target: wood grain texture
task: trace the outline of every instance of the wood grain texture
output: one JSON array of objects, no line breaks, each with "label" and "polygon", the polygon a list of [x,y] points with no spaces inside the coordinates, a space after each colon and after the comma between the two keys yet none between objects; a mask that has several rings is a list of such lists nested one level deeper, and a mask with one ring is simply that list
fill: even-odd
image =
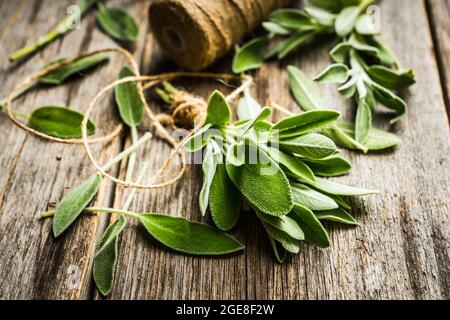
[{"label": "wood grain texture", "polygon": [[[354,228],[327,225],[333,244],[326,250],[303,244],[299,255],[289,257],[283,265],[276,264],[263,229],[252,214],[242,213],[239,224],[232,233],[246,245],[246,252],[220,258],[203,258],[181,255],[164,248],[148,236],[143,229],[131,220],[120,238],[120,254],[114,288],[109,298],[116,299],[425,299],[448,299],[450,295],[449,230],[450,142],[442,89],[429,25],[445,29],[445,19],[434,18],[429,24],[424,0],[382,1],[383,38],[392,48],[404,65],[415,69],[419,83],[402,93],[410,108],[405,118],[392,128],[387,127],[387,114],[382,111],[375,119],[375,126],[397,132],[404,142],[394,150],[366,155],[344,151],[354,168],[351,174],[335,181],[381,190],[383,194],[353,200],[354,214],[361,224]],[[36,219],[40,212],[52,208],[69,190],[94,172],[81,147],[52,144],[28,135],[12,125],[3,111],[0,115],[0,145],[4,146],[0,158],[0,299],[23,298],[46,298],[103,299],[94,287],[91,275],[92,255],[97,240],[109,221],[109,217],[84,216],[60,239],[55,241],[50,233],[51,222]],[[6,19],[0,19],[0,52],[3,57],[42,33],[55,22],[47,17],[64,13],[68,3],[45,0],[1,1],[0,11]],[[328,52],[334,43],[329,37],[313,43],[283,61],[266,64],[256,74],[255,95],[264,103],[275,101],[294,110],[298,110],[288,92],[286,66],[293,63],[312,77],[330,63]],[[91,12],[83,21],[82,27],[49,46],[25,63],[11,67],[4,57],[0,62],[1,96],[5,96],[17,81],[54,57],[75,55],[79,52],[117,45],[97,29]],[[197,204],[202,178],[200,165],[191,165],[178,185],[164,189],[138,192],[131,210],[142,212],[158,212],[202,221]],[[59,103],[83,110],[97,91],[115,78],[122,62],[114,59],[100,71],[59,88],[32,92],[14,105],[21,110],[29,111],[41,104]],[[150,74],[176,69],[161,53],[149,29],[146,15],[149,1],[117,1],[107,3],[125,8],[139,21],[141,33],[134,55],[141,65],[141,73]],[[139,154],[139,162],[149,160],[151,165],[145,182],[149,182],[170,151],[166,143],[155,137]],[[96,205],[122,207],[129,191],[105,182],[96,200]],[[331,107],[342,111],[344,119],[352,119],[355,112],[350,102],[340,98],[333,86],[321,86],[320,91]],[[96,109],[94,119],[104,129],[115,125],[117,116],[109,96]],[[177,83],[204,97],[214,89],[231,90],[216,82],[186,80]],[[106,146],[93,148],[103,162],[129,143],[125,135]],[[440,48],[448,48],[449,36],[444,32],[435,32]],[[209,69],[213,71],[229,71],[229,56]],[[429,12],[443,14],[434,8],[442,1],[430,1]],[[125,162],[112,173],[123,178]],[[157,113],[162,110],[160,104],[152,101],[151,106]],[[275,120],[282,116],[275,113]]]}]

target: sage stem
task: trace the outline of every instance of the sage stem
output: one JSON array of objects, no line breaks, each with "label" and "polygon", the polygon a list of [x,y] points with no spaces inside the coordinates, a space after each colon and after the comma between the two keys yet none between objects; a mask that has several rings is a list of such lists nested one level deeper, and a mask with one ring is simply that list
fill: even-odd
[{"label": "sage stem", "polygon": [[[127,181],[131,181],[132,180],[133,172],[135,165],[137,156],[136,152],[134,152],[130,155],[129,160],[127,167],[126,178]],[[136,126],[132,126],[131,129],[131,141],[132,145],[136,143],[138,140],[138,134]]]},{"label": "sage stem", "polygon": [[[112,208],[92,207],[88,207],[83,210],[83,212],[94,214],[101,213],[110,213],[128,216],[135,218],[139,218],[139,214],[125,210],[114,209]],[[42,218],[46,218],[53,217],[56,213],[56,211],[50,211],[46,212],[43,212],[41,215]]]}]

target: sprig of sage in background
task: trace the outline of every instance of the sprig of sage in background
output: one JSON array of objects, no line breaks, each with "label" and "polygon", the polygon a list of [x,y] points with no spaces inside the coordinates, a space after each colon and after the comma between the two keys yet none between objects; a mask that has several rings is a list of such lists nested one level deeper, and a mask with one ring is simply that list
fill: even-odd
[{"label": "sprig of sage in background", "polygon": [[120,42],[130,43],[134,43],[137,39],[139,34],[139,28],[133,17],[123,10],[119,8],[107,8],[99,2],[96,18],[98,24],[104,32],[110,36],[111,38]]},{"label": "sprig of sage in background", "polygon": [[[387,47],[375,38],[379,31],[375,28],[370,16],[365,13],[367,7],[372,4],[374,0],[310,0],[312,6],[304,9],[281,9],[273,12],[268,22],[262,23],[268,34],[253,40],[236,51],[233,63],[233,71],[237,73],[259,68],[264,61],[275,56],[280,60],[310,39],[322,33],[336,33],[337,45],[329,52],[334,62],[314,78],[317,83],[339,84],[338,92],[348,99],[353,98],[356,105],[355,123],[351,132],[335,126],[332,130],[332,137],[343,147],[365,151],[389,148],[398,143],[399,139],[394,139],[386,133],[378,142],[373,141],[380,135],[380,130],[372,127],[373,112],[378,103],[394,111],[395,115],[390,124],[397,122],[405,114],[407,107],[406,102],[393,91],[409,87],[416,81],[412,70],[402,70],[395,57]],[[298,103],[304,110],[309,110],[313,107],[319,107],[310,98],[310,85],[298,71],[296,75],[289,69],[291,89]],[[284,39],[275,49],[269,50],[270,39],[275,37]],[[297,94],[298,89],[303,93]]]}]

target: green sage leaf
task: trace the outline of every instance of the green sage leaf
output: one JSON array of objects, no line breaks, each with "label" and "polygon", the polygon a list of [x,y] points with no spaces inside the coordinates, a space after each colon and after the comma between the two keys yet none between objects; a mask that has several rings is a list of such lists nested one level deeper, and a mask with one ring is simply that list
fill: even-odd
[{"label": "green sage leaf", "polygon": [[349,42],[339,42],[330,52],[330,54],[333,60],[337,63],[345,63],[348,57],[349,50],[353,47],[352,46]]},{"label": "green sage leaf", "polygon": [[291,186],[294,202],[308,208],[309,209],[314,211],[329,210],[336,209],[340,206],[332,199],[323,194],[316,191],[302,184],[296,183],[292,183]]},{"label": "green sage leaf", "polygon": [[316,109],[320,109],[324,108],[325,104],[321,99],[319,93],[318,93],[316,84],[307,77],[301,70],[294,66],[288,66],[289,82],[291,91],[293,96],[297,103],[303,110],[307,111]]},{"label": "green sage leaf", "polygon": [[361,11],[360,7],[355,6],[351,6],[342,10],[337,17],[335,23],[335,29],[338,36],[343,37],[351,33],[351,32],[354,28],[359,15]]},{"label": "green sage leaf", "polygon": [[278,25],[288,29],[299,30],[305,30],[305,28],[310,28],[311,20],[308,14],[304,11],[296,9],[280,9],[273,12],[270,17],[270,20]]},{"label": "green sage leaf", "polygon": [[334,23],[337,16],[333,14],[328,11],[317,8],[311,7],[309,7],[304,9],[309,15],[311,17],[321,25],[327,27],[334,27]]},{"label": "green sage leaf", "polygon": [[415,78],[413,70],[409,70],[403,71],[393,70],[384,66],[376,65],[368,68],[367,72],[371,79],[376,82],[380,85],[388,89],[392,89],[393,90],[405,88],[414,84],[415,82]]},{"label": "green sage leaf", "polygon": [[322,135],[312,133],[314,134],[309,134],[290,139],[280,140],[279,142],[281,147],[293,153],[298,154],[304,157],[312,159],[320,159],[325,158],[337,152],[337,148],[334,142],[330,139]]},{"label": "green sage leaf", "polygon": [[380,193],[379,191],[353,187],[333,182],[327,179],[317,178],[315,184],[311,184],[314,188],[332,195],[351,196],[360,196],[365,195],[376,194]]},{"label": "green sage leaf", "polygon": [[241,97],[238,103],[237,108],[237,118],[240,120],[247,120],[256,118],[261,112],[262,108],[260,104],[252,97],[248,91],[247,89],[244,93],[243,97]]},{"label": "green sage leaf", "polygon": [[203,161],[202,165],[203,173],[203,185],[200,193],[199,200],[200,210],[202,215],[204,216],[208,207],[210,188],[216,172],[217,164],[216,158],[213,146],[209,143],[206,148],[206,152]]},{"label": "green sage leaf", "polygon": [[289,216],[295,220],[302,229],[305,235],[305,240],[320,247],[329,247],[331,242],[327,232],[313,212],[307,208],[298,204],[295,204],[293,209]]},{"label": "green sage leaf", "polygon": [[296,137],[312,131],[316,131],[325,127],[334,122],[340,116],[339,112],[331,110],[312,110],[304,113],[289,117],[285,118],[274,125],[271,130],[276,132],[277,135],[282,139]]},{"label": "green sage leaf", "polygon": [[261,211],[267,214],[276,216],[287,215],[293,206],[292,195],[287,177],[275,162],[261,150],[253,146],[249,146],[248,154],[259,155],[251,165],[248,161],[240,167],[227,163],[226,167],[229,177],[240,191],[251,204]]},{"label": "green sage leaf", "polygon": [[[135,126],[139,126],[142,121],[144,112],[144,105],[140,97],[137,85],[135,82],[127,82],[121,84],[116,87],[115,92],[115,98],[119,111],[122,121],[130,127]],[[128,77],[134,77],[135,75],[131,69],[125,67],[121,69],[118,79],[122,79]]]},{"label": "green sage leaf", "polygon": [[366,14],[364,14],[359,17],[356,23],[356,28],[355,26],[357,33],[358,33],[362,35],[372,35],[379,34],[380,32],[373,22],[372,17]]},{"label": "green sage leaf", "polygon": [[392,110],[396,111],[397,115],[395,118],[391,119],[390,123],[395,123],[403,117],[406,112],[407,106],[405,101],[391,91],[376,83],[377,82],[372,82],[373,91],[376,100],[385,106]]},{"label": "green sage leaf", "polygon": [[350,75],[350,71],[346,65],[342,64],[333,64],[329,66],[324,70],[324,71],[315,78],[314,77],[314,81],[321,83],[345,83],[348,79]]},{"label": "green sage leaf", "polygon": [[214,126],[220,126],[228,124],[231,120],[231,110],[229,105],[222,93],[216,90],[212,94],[209,99],[205,124],[210,124]]},{"label": "green sage leaf", "polygon": [[256,210],[257,216],[265,223],[279,230],[284,232],[294,239],[299,240],[304,240],[304,233],[295,221],[291,218],[287,216],[283,216],[277,217],[268,215],[263,213]]},{"label": "green sage leaf", "polygon": [[86,207],[92,200],[98,191],[101,183],[102,177],[100,173],[97,173],[73,190],[63,198],[57,207],[53,222],[53,233],[55,237],[59,237],[77,218]]},{"label": "green sage leaf", "polygon": [[121,215],[117,221],[106,229],[101,238],[94,257],[93,264],[93,277],[97,287],[103,296],[110,294],[112,288],[117,261],[118,251],[118,238],[126,224],[126,219]]},{"label": "green sage leaf", "polygon": [[295,157],[289,155],[279,150],[274,148],[270,148],[269,153],[273,160],[281,164],[298,177],[306,181],[314,182],[315,178],[314,174],[310,168],[301,160]]},{"label": "green sage leaf", "polygon": [[233,60],[232,69],[234,73],[239,73],[258,68],[262,65],[268,54],[267,48],[269,43],[268,37],[261,37],[254,39],[240,48],[237,49]]},{"label": "green sage leaf", "polygon": [[365,39],[367,43],[373,47],[377,48],[378,52],[376,55],[380,62],[385,65],[390,66],[396,63],[396,59],[395,57],[387,46],[378,41],[375,37],[370,36],[366,36]]},{"label": "green sage leaf", "polygon": [[147,214],[138,216],[140,221],[151,236],[164,245],[172,249],[183,253],[195,255],[223,255],[243,250],[244,246],[231,236],[221,231],[214,227],[204,224],[189,221],[183,218],[169,216],[156,214]]},{"label": "green sage leaf", "polygon": [[270,242],[272,248],[276,259],[279,263],[283,263],[286,257],[287,253],[285,249],[278,243],[280,242],[275,241],[271,235],[265,230]]},{"label": "green sage leaf", "polygon": [[212,135],[210,134],[211,124],[208,124],[204,126],[199,130],[185,142],[184,147],[185,150],[192,153],[203,149],[208,143],[209,142]]},{"label": "green sage leaf", "polygon": [[285,40],[277,47],[275,51],[276,51],[278,55],[278,59],[280,60],[284,58],[293,51],[299,46],[304,43],[315,35],[315,31],[313,30],[308,30],[304,31],[297,31],[297,32],[293,34]]},{"label": "green sage leaf", "polygon": [[276,35],[288,35],[292,32],[289,29],[285,28],[278,24],[273,22],[268,21],[262,23],[263,28],[270,33]]},{"label": "green sage leaf", "polygon": [[105,62],[109,60],[109,55],[105,53],[98,53],[90,55],[77,59],[71,63],[63,66],[57,69],[50,72],[39,79],[39,83],[51,85],[59,85],[69,78],[74,75],[80,74],[84,71],[86,71]]},{"label": "green sage leaf", "polygon": [[348,174],[351,170],[351,164],[346,160],[338,156],[332,156],[327,158],[315,160],[309,159],[303,159],[306,165],[313,171],[315,175],[326,177],[333,177]]},{"label": "green sage leaf", "polygon": [[[28,120],[28,125],[32,128],[42,133],[55,137],[63,139],[74,139],[81,138],[82,135],[81,130],[81,126],[84,116],[83,114],[64,107],[52,106],[46,106],[35,110],[33,112]],[[95,124],[90,120],[88,120],[87,127],[87,132],[89,136],[95,133]]]},{"label": "green sage leaf", "polygon": [[274,240],[278,241],[285,250],[291,253],[297,254],[298,253],[300,248],[299,245],[299,240],[293,238],[283,231],[274,227],[267,223],[263,222],[263,225],[266,231]]},{"label": "green sage leaf", "polygon": [[224,231],[228,231],[234,227],[238,220],[241,208],[240,193],[228,176],[225,164],[218,164],[216,170],[210,189],[209,196],[209,203],[212,217],[215,224],[218,228]]},{"label": "green sage leaf", "polygon": [[96,18],[97,22],[102,29],[106,33],[115,40],[122,42],[134,42],[137,40],[139,33],[139,28],[133,17],[123,10],[118,8],[107,8],[100,4],[97,14]]},{"label": "green sage leaf", "polygon": [[326,220],[336,222],[343,224],[352,225],[356,225],[358,224],[356,220],[347,212],[340,208],[336,208],[338,209],[329,210],[325,211],[315,212],[316,217],[320,220]]},{"label": "green sage leaf", "polygon": [[372,120],[372,111],[371,107],[367,104],[365,97],[359,100],[355,122],[355,137],[357,141],[363,144],[366,140],[369,134],[371,128]]}]

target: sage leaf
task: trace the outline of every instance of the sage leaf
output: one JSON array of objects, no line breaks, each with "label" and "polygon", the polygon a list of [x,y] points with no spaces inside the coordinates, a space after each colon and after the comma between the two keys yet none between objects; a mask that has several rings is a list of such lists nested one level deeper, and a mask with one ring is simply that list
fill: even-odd
[{"label": "sage leaf", "polygon": [[118,220],[107,228],[103,234],[96,250],[93,262],[93,277],[97,287],[103,296],[110,294],[112,288],[117,261],[118,253],[118,238],[126,224],[126,219],[121,215]]},{"label": "sage leaf", "polygon": [[102,177],[100,173],[97,173],[73,190],[63,198],[57,207],[53,222],[53,233],[55,237],[59,237],[77,218],[85,208],[92,200],[98,191],[101,183]]},{"label": "sage leaf", "polygon": [[348,57],[349,50],[353,47],[352,46],[349,42],[339,42],[330,52],[330,54],[333,60],[337,63],[345,63]]},{"label": "sage leaf", "polygon": [[[63,139],[74,139],[81,138],[82,135],[81,130],[81,126],[84,116],[83,114],[64,107],[54,106],[47,106],[35,109],[28,120],[28,124],[31,128],[47,135]],[[87,127],[87,132],[89,136],[95,133],[95,124],[90,120],[88,120]]]},{"label": "sage leaf", "polygon": [[304,157],[312,159],[320,159],[325,158],[337,152],[336,144],[330,139],[322,135],[313,133],[290,139],[280,140],[279,142],[281,147],[293,153],[298,154]]},{"label": "sage leaf", "polygon": [[297,254],[298,253],[300,248],[299,245],[299,240],[297,240],[293,238],[286,233],[274,227],[269,224],[263,222],[263,225],[266,231],[274,240],[278,241],[285,250],[291,253]]},{"label": "sage leaf", "polygon": [[280,60],[284,58],[299,46],[304,43],[311,38],[315,34],[314,30],[308,30],[304,31],[298,31],[285,40],[277,47],[275,51],[278,55],[278,59]]},{"label": "sage leaf", "polygon": [[136,41],[138,37],[139,33],[139,28],[133,17],[123,10],[118,8],[107,8],[100,4],[97,14],[96,18],[97,22],[104,32],[108,34],[113,39],[121,42],[132,43]]},{"label": "sage leaf", "polygon": [[243,250],[244,246],[234,238],[214,227],[204,224],[189,221],[183,218],[169,216],[156,214],[145,214],[139,216],[139,220],[151,236],[164,245],[174,250],[184,253],[194,255],[221,255],[228,254]]},{"label": "sage leaf", "polygon": [[346,65],[342,64],[333,64],[329,66],[323,71],[323,72],[314,78],[314,81],[321,83],[345,83],[348,79],[350,75],[349,71],[350,71]]},{"label": "sage leaf", "polygon": [[314,173],[316,175],[324,177],[333,177],[348,174],[351,170],[351,164],[346,160],[338,156],[332,156],[327,158],[315,160],[311,159],[302,159],[305,163]]},{"label": "sage leaf", "polygon": [[231,121],[231,110],[229,105],[222,93],[216,90],[212,94],[209,99],[205,124],[210,124],[214,126],[221,126],[227,124]]},{"label": "sage leaf", "polygon": [[393,90],[405,88],[414,84],[415,82],[415,78],[413,70],[399,71],[390,69],[384,66],[378,65],[368,67],[367,72],[371,79],[376,82],[380,85],[388,89],[392,89]]},{"label": "sage leaf", "polygon": [[376,26],[373,21],[372,17],[366,14],[364,14],[359,17],[356,23],[356,32],[361,35],[374,35],[380,33],[380,31]]},{"label": "sage leaf", "polygon": [[289,216],[295,220],[302,229],[305,235],[305,240],[320,247],[329,247],[331,242],[327,232],[313,212],[307,208],[298,204],[295,204],[293,209]]},{"label": "sage leaf", "polygon": [[325,104],[321,99],[319,93],[318,93],[316,84],[307,77],[301,70],[294,66],[288,66],[289,82],[291,91],[293,96],[297,103],[303,110],[307,111],[311,110],[324,108]]},{"label": "sage leaf", "polygon": [[294,239],[299,240],[304,240],[304,233],[295,221],[291,218],[287,216],[283,216],[277,217],[268,215],[260,212],[257,209],[256,212],[257,216],[265,223],[279,230],[284,232]]},{"label": "sage leaf", "polygon": [[207,124],[199,130],[185,142],[184,147],[185,150],[189,152],[196,152],[203,149],[208,143],[209,142],[212,135],[208,133],[212,126],[211,124]]},{"label": "sage leaf", "polygon": [[376,194],[380,193],[379,191],[360,188],[345,185],[330,181],[329,179],[316,178],[316,182],[310,185],[319,190],[333,195],[350,196],[360,196],[365,195]]},{"label": "sage leaf", "polygon": [[234,73],[239,73],[258,68],[262,65],[268,54],[267,48],[269,43],[268,37],[261,37],[254,39],[240,48],[237,49],[233,60],[232,69]]},{"label": "sage leaf", "polygon": [[270,21],[271,21],[282,27],[289,29],[296,30],[304,30],[311,25],[311,21],[309,16],[303,11],[296,9],[280,9],[273,12],[270,17]]},{"label": "sage leaf", "polygon": [[206,148],[205,156],[204,157],[202,166],[203,172],[203,185],[200,193],[199,200],[201,214],[204,216],[208,207],[209,197],[210,188],[216,171],[217,165],[216,157],[215,156],[213,146],[209,143]]},{"label": "sage leaf", "polygon": [[263,22],[262,25],[265,30],[274,35],[288,35],[292,32],[289,29],[285,28],[278,24],[273,22],[267,21],[268,22]]},{"label": "sage leaf", "polygon": [[98,53],[90,55],[77,59],[69,64],[59,67],[59,68],[48,73],[39,79],[39,83],[43,84],[54,85],[59,85],[72,76],[79,74],[103,63],[109,60],[109,55],[105,53]]},{"label": "sage leaf", "polygon": [[374,37],[370,36],[366,36],[365,39],[367,43],[373,47],[377,48],[378,52],[376,55],[380,62],[384,65],[390,66],[396,64],[396,58],[386,46],[380,42]]},{"label": "sage leaf", "polygon": [[270,215],[279,216],[288,214],[293,205],[292,195],[288,180],[284,173],[274,161],[261,150],[253,146],[249,146],[249,154],[258,155],[258,159],[251,164],[247,162],[240,167],[227,163],[226,168],[229,176],[235,185],[250,203],[258,209],[263,212]]},{"label": "sage leaf", "polygon": [[376,83],[377,82],[372,82],[373,91],[376,100],[385,106],[392,110],[396,111],[397,115],[395,118],[391,119],[390,123],[395,123],[403,117],[406,112],[407,106],[405,101],[396,95],[391,91]]},{"label": "sage leaf", "polygon": [[302,184],[296,183],[292,183],[291,185],[294,202],[308,208],[309,209],[315,211],[326,210],[330,210],[335,209],[339,207],[337,203],[332,199],[323,194],[316,191]]},{"label": "sage leaf", "polygon": [[285,118],[274,125],[271,130],[275,132],[281,139],[296,137],[312,131],[316,131],[322,128],[327,126],[335,121],[340,116],[339,112],[331,110],[312,110],[301,114]]},{"label": "sage leaf", "polygon": [[[115,97],[116,103],[118,107],[121,118],[124,123],[131,127],[135,126],[139,126],[142,121],[144,112],[144,105],[140,97],[137,85],[135,82],[127,82],[118,85],[115,90]],[[127,67],[121,69],[118,79],[122,79],[128,77],[134,77],[135,75],[133,71]]]},{"label": "sage leaf", "polygon": [[[356,139],[352,141],[352,136],[355,136],[355,128],[354,124],[345,122],[340,122],[333,128],[328,128],[323,131],[323,133],[332,139],[340,146],[352,149],[361,149],[357,145]],[[400,143],[400,139],[394,135],[388,132],[378,129],[371,127],[369,133],[364,144],[366,150],[371,150],[373,151],[386,149],[397,145]]]},{"label": "sage leaf", "polygon": [[366,101],[367,100],[363,98],[359,100],[355,122],[355,137],[357,141],[363,144],[366,140],[368,136],[371,127],[372,119],[372,112],[371,108]]},{"label": "sage leaf", "polygon": [[227,162],[233,165],[238,167],[242,166],[245,162],[245,146],[243,142],[237,142],[231,144],[228,149],[226,155]]},{"label": "sage leaf", "polygon": [[276,241],[273,238],[267,231],[268,230],[265,230],[270,242],[272,248],[276,259],[279,263],[283,263],[286,257],[287,253],[285,249]]},{"label": "sage leaf", "polygon": [[237,118],[240,120],[247,120],[256,118],[261,112],[262,108],[260,104],[252,97],[248,91],[247,89],[244,93],[243,97],[241,97],[238,103],[237,108]]},{"label": "sage leaf", "polygon": [[335,23],[335,29],[338,36],[343,37],[351,33],[351,32],[354,28],[359,15],[361,11],[360,7],[356,6],[351,6],[342,10],[337,17]]},{"label": "sage leaf", "polygon": [[304,9],[309,15],[311,17],[321,25],[327,27],[333,27],[334,25],[335,20],[337,16],[336,15],[324,10],[318,8],[310,7],[309,7]]},{"label": "sage leaf", "polygon": [[357,34],[352,34],[348,41],[351,45],[353,49],[357,51],[366,52],[365,53],[377,56],[379,52],[378,48],[372,46],[365,41],[365,38]]},{"label": "sage leaf", "polygon": [[336,208],[338,209],[329,210],[325,211],[315,212],[316,217],[320,220],[326,220],[336,222],[343,224],[352,225],[356,225],[358,224],[356,220],[347,212],[340,208]]},{"label": "sage leaf", "polygon": [[357,83],[359,79],[358,77],[352,77],[349,81],[340,87],[338,88],[338,92],[343,96],[348,99],[349,99],[355,95],[357,86]]},{"label": "sage leaf", "polygon": [[269,153],[273,160],[281,164],[298,177],[303,180],[313,182],[315,181],[315,176],[311,169],[301,160],[297,158],[287,154],[275,148],[270,148]]},{"label": "sage leaf", "polygon": [[225,164],[218,164],[216,170],[210,189],[209,196],[209,205],[214,223],[220,230],[227,231],[234,227],[238,220],[241,208],[240,193],[228,176]]}]

